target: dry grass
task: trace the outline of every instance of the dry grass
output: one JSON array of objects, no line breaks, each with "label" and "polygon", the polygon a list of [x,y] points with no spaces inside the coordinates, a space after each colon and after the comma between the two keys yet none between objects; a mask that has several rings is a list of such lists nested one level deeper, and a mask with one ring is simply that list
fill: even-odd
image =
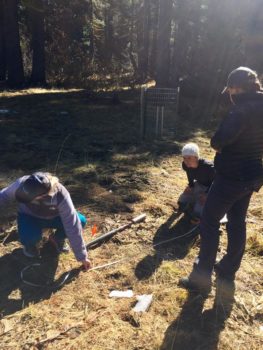
[{"label": "dry grass", "polygon": [[[122,259],[120,263],[103,269],[86,272],[81,272],[72,254],[62,256],[50,268],[48,260],[40,267],[39,276],[48,273],[56,279],[67,271],[73,271],[70,280],[62,288],[54,289],[28,287],[21,282],[19,273],[29,262],[21,253],[19,244],[15,239],[0,245],[0,262],[1,270],[0,305],[2,316],[0,323],[1,350],[77,349],[104,350],[173,350],[177,349],[201,350],[258,350],[263,346],[262,251],[262,190],[253,196],[248,215],[248,239],[247,250],[237,277],[235,297],[219,295],[215,285],[211,296],[206,300],[191,295],[177,286],[179,278],[189,273],[198,250],[198,240],[182,239],[167,245],[153,247],[153,243],[185,233],[191,227],[179,218],[173,218],[173,205],[186,184],[185,174],[181,171],[181,159],[177,151],[181,145],[178,141],[161,142],[150,145],[128,144],[113,146],[110,142],[102,145],[86,144],[84,136],[80,136],[67,146],[59,163],[59,174],[71,192],[77,207],[91,219],[84,233],[86,241],[91,239],[90,228],[95,222],[102,233],[126,223],[132,217],[144,212],[148,215],[146,221],[127,230],[89,253],[94,267]],[[153,302],[148,312],[136,315],[132,310],[137,299],[111,299],[108,295],[112,289],[132,289],[135,295],[153,294]],[[125,104],[108,113],[103,134],[110,134],[113,139],[120,128],[127,129]],[[96,107],[92,105],[85,107],[79,115],[80,108],[73,114],[80,134],[84,129],[95,125],[88,113]],[[5,154],[3,162],[7,169],[1,173],[1,186],[23,173],[19,165],[11,170],[5,161],[9,156]],[[213,159],[213,153],[208,147],[208,139],[204,133],[198,130],[190,137],[199,143],[206,158]],[[10,221],[9,215],[5,215],[3,230],[0,234],[1,241],[14,229],[14,221]],[[20,108],[20,118],[25,115],[26,99],[21,106],[16,96],[10,96],[10,108]],[[116,122],[116,114],[121,116],[122,124],[114,131],[109,129],[111,120]],[[219,256],[224,253],[226,245],[226,235],[223,231]],[[53,140],[48,132],[40,145],[36,144],[37,149],[42,147],[46,140]],[[83,94],[79,98],[74,94],[74,102],[84,105]],[[57,97],[61,106],[68,103],[62,95]],[[48,108],[45,113],[53,113],[48,98],[45,102]],[[97,118],[102,123],[104,116],[96,108]],[[80,154],[85,147],[86,157],[78,156],[77,162],[75,154]],[[42,133],[35,127],[34,141]],[[52,167],[56,162],[57,154],[49,160]],[[31,171],[30,164],[24,163],[23,170]],[[54,143],[46,143],[48,151],[52,150]],[[187,125],[182,125],[182,132],[188,133]],[[26,115],[22,122],[29,126]],[[4,99],[5,108],[9,107],[8,101]],[[11,143],[10,147],[13,151],[17,146]],[[21,121],[15,118],[14,122],[20,125]],[[88,134],[96,136],[94,129]],[[9,123],[4,124],[9,132]],[[187,135],[182,141],[188,140]]]}]

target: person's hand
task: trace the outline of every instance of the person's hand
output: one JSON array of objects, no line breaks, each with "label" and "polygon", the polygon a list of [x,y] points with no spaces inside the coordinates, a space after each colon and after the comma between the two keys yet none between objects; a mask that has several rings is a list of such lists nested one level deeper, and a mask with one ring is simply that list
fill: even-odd
[{"label": "person's hand", "polygon": [[92,265],[91,266],[91,262],[90,260],[86,258],[86,259],[81,261],[84,271],[88,271],[91,267]]},{"label": "person's hand", "polygon": [[189,194],[192,192],[192,188],[189,186],[187,186],[184,191],[184,193]]},{"label": "person's hand", "polygon": [[206,201],[207,197],[207,195],[203,193],[204,194],[200,194],[199,197],[199,201],[201,205],[204,205]]},{"label": "person's hand", "polygon": [[219,155],[222,151],[223,150],[215,147],[211,147],[217,152],[215,153],[219,153]]}]

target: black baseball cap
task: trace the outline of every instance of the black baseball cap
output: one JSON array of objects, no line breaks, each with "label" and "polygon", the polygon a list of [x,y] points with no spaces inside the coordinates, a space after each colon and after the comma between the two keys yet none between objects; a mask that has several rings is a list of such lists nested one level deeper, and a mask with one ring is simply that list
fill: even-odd
[{"label": "black baseball cap", "polygon": [[232,71],[229,75],[227,80],[227,84],[225,88],[223,89],[222,93],[225,93],[229,88],[238,87],[245,88],[251,84],[256,83],[257,79],[258,79],[257,74],[256,72],[247,67],[243,67],[241,66]]},{"label": "black baseball cap", "polygon": [[24,203],[28,203],[35,199],[37,197],[46,194],[50,191],[51,187],[51,184],[49,178],[46,173],[40,172],[36,172],[28,177],[24,182],[22,182],[16,191],[15,196],[17,201],[20,202]]}]

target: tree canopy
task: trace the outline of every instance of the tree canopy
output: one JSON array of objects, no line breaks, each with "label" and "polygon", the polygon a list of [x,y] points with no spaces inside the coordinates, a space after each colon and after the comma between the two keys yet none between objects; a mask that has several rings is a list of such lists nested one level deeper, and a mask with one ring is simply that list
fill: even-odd
[{"label": "tree canopy", "polygon": [[47,82],[52,85],[96,88],[99,84],[144,82],[148,79],[155,79],[158,86],[176,86],[180,78],[190,78],[192,88],[219,87],[229,71],[239,65],[247,65],[259,72],[263,71],[261,34],[263,27],[263,8],[260,0],[173,0],[7,0],[0,0],[0,80],[12,87],[19,87],[26,83],[43,85]]}]

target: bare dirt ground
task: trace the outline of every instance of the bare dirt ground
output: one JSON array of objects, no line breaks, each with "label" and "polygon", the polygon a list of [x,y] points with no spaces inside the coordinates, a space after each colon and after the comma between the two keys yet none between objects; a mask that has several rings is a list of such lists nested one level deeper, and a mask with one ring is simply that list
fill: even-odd
[{"label": "bare dirt ground", "polygon": [[[198,122],[179,120],[176,138],[139,143],[138,134],[139,123],[138,104],[134,95],[127,93],[121,97],[122,103],[114,105],[107,95],[98,99],[92,98],[82,91],[31,91],[16,93],[2,93],[0,109],[9,111],[0,114],[1,128],[1,165],[0,180],[2,188],[19,176],[39,169],[55,172],[69,190],[77,209],[88,217],[89,222],[84,231],[85,241],[91,241],[91,227],[96,224],[100,234],[127,223],[134,217],[142,213],[147,215],[145,222],[133,226],[89,252],[94,267],[116,262],[110,266],[87,272],[82,272],[72,254],[63,254],[57,258],[44,244],[42,260],[34,268],[25,271],[23,278],[44,286],[38,288],[27,285],[21,280],[21,271],[33,262],[23,256],[17,235],[14,208],[1,208],[0,257],[0,343],[3,350],[28,349],[151,350],[216,350],[259,350],[263,344],[263,296],[262,292],[263,248],[262,228],[263,210],[262,191],[253,195],[248,214],[248,236],[246,253],[237,276],[235,293],[226,295],[214,284],[212,294],[205,300],[178,287],[178,279],[190,272],[199,244],[198,231],[180,238],[195,227],[181,216],[176,218],[173,206],[187,182],[181,167],[180,149],[184,142],[194,140],[200,145],[203,157],[213,160],[213,152],[209,147],[209,131],[198,129]],[[132,310],[136,302],[136,295],[153,294],[153,300],[148,312],[138,314]],[[110,290],[133,290],[135,297],[118,299],[109,298]],[[223,225],[218,257],[222,256],[226,248],[226,233]],[[71,272],[65,284],[58,286],[67,272]],[[164,245],[157,243],[175,238]]]}]

